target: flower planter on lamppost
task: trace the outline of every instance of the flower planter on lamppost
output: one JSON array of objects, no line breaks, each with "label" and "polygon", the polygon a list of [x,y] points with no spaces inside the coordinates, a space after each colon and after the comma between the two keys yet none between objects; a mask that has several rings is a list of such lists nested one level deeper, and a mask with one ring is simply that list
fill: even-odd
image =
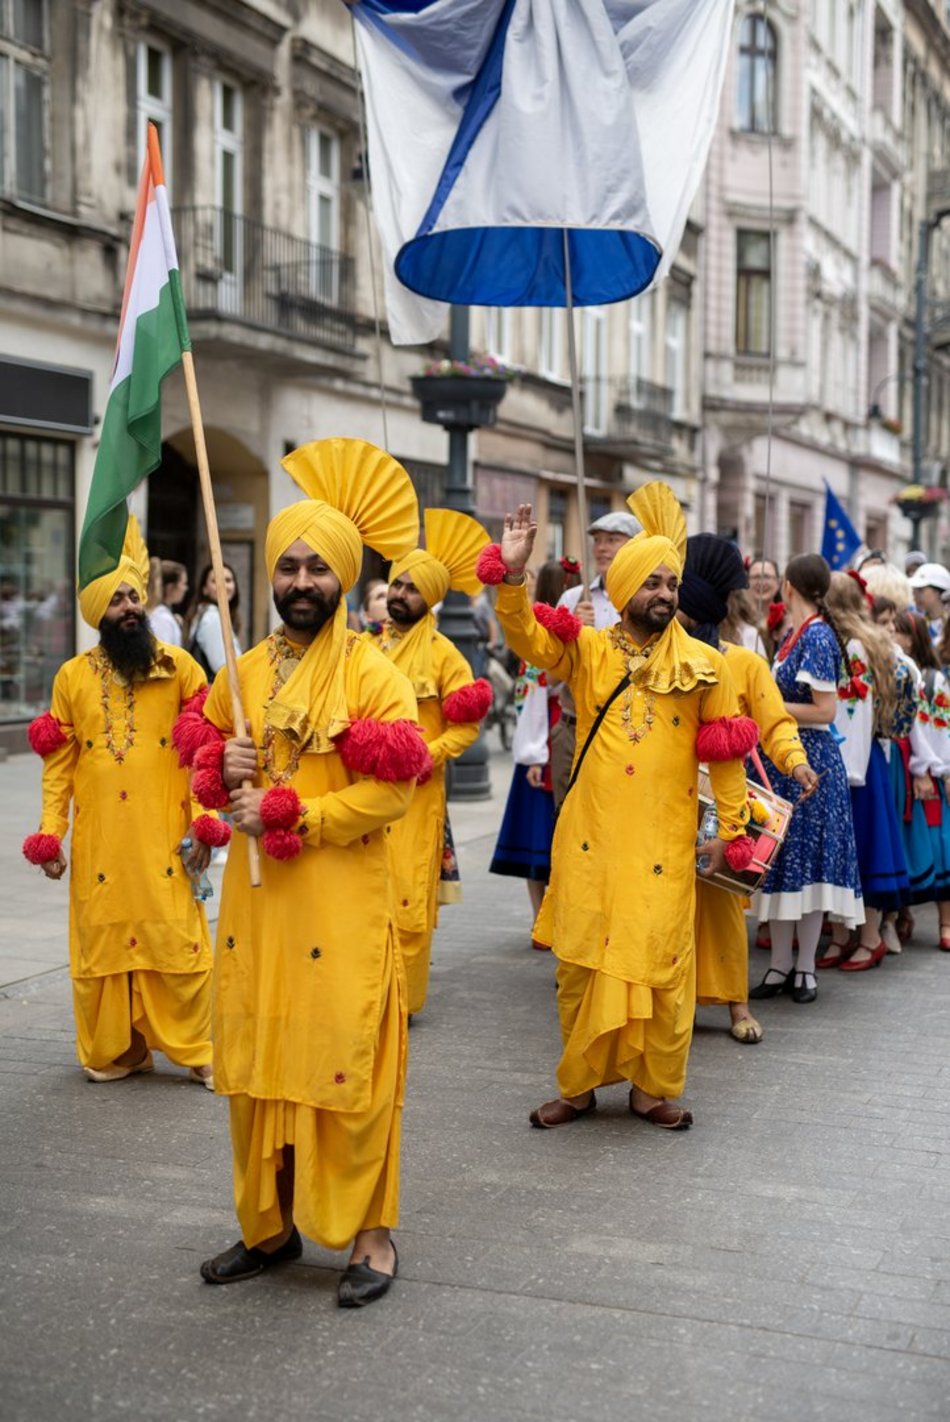
[{"label": "flower planter on lamppost", "polygon": [[[432,363],[410,380],[414,394],[420,402],[422,421],[441,425],[449,433],[449,456],[443,506],[475,517],[476,513],[468,450],[468,435],[472,429],[494,425],[509,380],[515,373],[491,357],[469,357],[469,308],[454,305],[451,310],[450,359]],[[491,795],[487,748],[484,734],[457,759],[449,762],[447,779],[449,799],[484,799]],[[478,636],[470,600],[462,593],[448,592],[440,614],[440,630],[458,647],[475,672],[478,660]]]},{"label": "flower planter on lamppost", "polygon": [[923,522],[935,518],[948,497],[948,491],[938,486],[909,485],[891,500],[912,525],[912,547],[920,548],[920,527]]}]

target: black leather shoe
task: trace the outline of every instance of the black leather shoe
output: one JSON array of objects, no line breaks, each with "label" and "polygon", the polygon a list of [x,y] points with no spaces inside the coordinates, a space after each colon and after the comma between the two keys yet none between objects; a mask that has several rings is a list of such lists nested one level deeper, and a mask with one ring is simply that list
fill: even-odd
[{"label": "black leather shoe", "polygon": [[817,983],[813,974],[796,972],[794,976],[794,985],[791,991],[792,1001],[801,1004],[811,1003],[817,999]]},{"label": "black leather shoe", "polygon": [[373,1269],[369,1264],[367,1255],[362,1261],[349,1263],[338,1284],[338,1305],[342,1308],[359,1308],[369,1304],[382,1297],[388,1290],[398,1271],[398,1257],[395,1244],[392,1242],[394,1263],[392,1275]]},{"label": "black leather shoe", "polygon": [[[792,984],[792,972],[783,975],[776,970],[769,969],[761,983],[749,991],[749,999],[760,1000],[773,998],[789,991]],[[773,981],[767,981],[771,976]]]},{"label": "black leather shoe", "polygon": [[274,1251],[269,1253],[257,1247],[248,1248],[241,1240],[229,1249],[201,1264],[200,1273],[203,1280],[210,1284],[225,1284],[244,1280],[283,1263],[300,1259],[302,1252],[302,1240],[295,1225],[287,1241]]}]

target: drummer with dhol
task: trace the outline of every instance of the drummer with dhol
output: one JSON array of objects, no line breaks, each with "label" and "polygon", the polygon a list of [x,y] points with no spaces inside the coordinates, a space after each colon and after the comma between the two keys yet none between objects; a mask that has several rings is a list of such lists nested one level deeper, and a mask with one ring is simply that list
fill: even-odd
[{"label": "drummer with dhol", "polygon": [[557,955],[558,1009],[565,1048],[557,1072],[559,1096],[531,1113],[532,1124],[546,1129],[572,1123],[595,1109],[594,1088],[625,1080],[632,1114],[666,1130],[689,1127],[693,1115],[671,1100],[682,1093],[694,1015],[693,921],[698,762],[707,761],[719,816],[719,837],[702,845],[712,873],[728,863],[736,870],[748,866],[753,845],[744,830],[749,816],[743,758],[758,738],[755,724],[738,715],[738,702],[722,656],[689,637],[674,617],[686,545],[684,514],[669,487],[656,481],[639,490],[628,502],[645,530],[619,550],[606,575],[607,593],[622,615],[618,626],[600,631],[585,627],[564,608],[531,607],[523,581],[537,531],[528,505],[506,517],[502,544],[484,551],[478,571],[484,582],[501,582],[495,607],[509,644],[522,658],[570,683],[578,712],[578,754],[553,841],[551,882],[533,933]]},{"label": "drummer with dhol", "polygon": [[[787,710],[765,659],[748,648],[720,641],[719,626],[727,617],[729,593],[748,586],[748,575],[737,545],[715,535],[704,533],[688,538],[685,567],[679,593],[678,619],[693,637],[722,651],[737,691],[742,714],[756,721],[764,751],[785,776],[794,780],[802,798],[813,793],[819,781],[810,767],[797,722]],[[696,990],[698,1003],[729,1005],[732,1036],[741,1043],[752,1044],[761,1040],[764,1032],[748,1007],[748,939],[743,898],[702,881],[697,887],[696,914]]]}]

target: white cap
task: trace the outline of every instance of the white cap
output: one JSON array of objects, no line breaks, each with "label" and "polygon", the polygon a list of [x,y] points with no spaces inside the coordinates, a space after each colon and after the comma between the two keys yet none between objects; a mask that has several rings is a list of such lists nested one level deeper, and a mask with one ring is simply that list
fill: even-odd
[{"label": "white cap", "polygon": [[924,562],[913,574],[910,579],[910,587],[915,590],[931,587],[938,589],[942,592],[950,592],[950,573],[942,564]]},{"label": "white cap", "polygon": [[599,517],[590,524],[587,531],[590,535],[599,532],[622,535],[630,539],[640,532],[640,525],[632,514],[619,511],[613,511]]}]

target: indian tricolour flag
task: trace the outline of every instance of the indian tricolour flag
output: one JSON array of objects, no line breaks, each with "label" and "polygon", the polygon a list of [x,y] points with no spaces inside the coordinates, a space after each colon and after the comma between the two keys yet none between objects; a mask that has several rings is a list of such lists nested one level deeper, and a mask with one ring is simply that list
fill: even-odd
[{"label": "indian tricolour flag", "polygon": [[131,240],[114,366],[79,547],[79,587],[118,567],[127,523],[129,495],[146,476],[159,465],[161,458],[161,385],[165,376],[181,362],[182,352],[191,349],[157,132],[149,123],[147,151],[141,177]]}]

